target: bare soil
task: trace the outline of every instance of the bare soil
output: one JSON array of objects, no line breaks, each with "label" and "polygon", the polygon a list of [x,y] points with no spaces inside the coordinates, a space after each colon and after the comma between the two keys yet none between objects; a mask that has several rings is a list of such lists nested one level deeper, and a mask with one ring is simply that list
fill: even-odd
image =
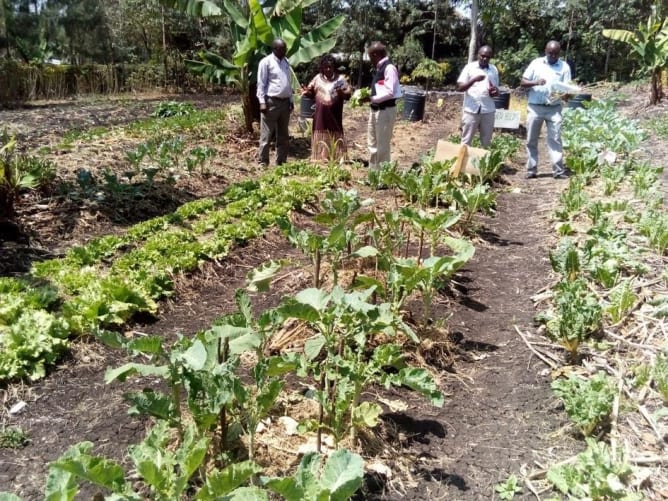
[{"label": "bare soil", "polygon": [[[532,297],[552,283],[548,252],[555,241],[550,212],[565,182],[551,179],[545,153],[539,170],[546,174],[528,182],[523,177],[524,151],[519,152],[516,159],[508,164],[496,189],[499,193],[495,215],[478,218],[481,226],[474,259],[454,279],[451,290],[436,299],[435,316],[446,320],[448,349],[428,360],[446,395],[445,406],[436,408],[408,392],[376,390],[364,398],[378,399],[386,408],[381,425],[361,452],[369,462],[386,464],[393,473],[388,477],[371,477],[358,499],[435,499],[472,500],[495,499],[494,486],[520,470],[538,469],[573,455],[583,445],[564,430],[568,419],[549,388],[550,376],[544,365],[533,355],[518,333],[534,329],[532,318],[536,312]],[[141,440],[150,422],[129,416],[122,395],[130,386],[103,383],[104,370],[126,362],[124,355],[85,338],[73,344],[71,355],[42,380],[32,384],[13,384],[0,390],[4,425],[20,426],[29,433],[30,443],[21,449],[0,449],[0,490],[12,491],[27,500],[42,499],[48,464],[73,444],[85,440],[95,443],[95,452],[123,461],[128,446]],[[0,241],[0,275],[28,270],[31,260],[60,254],[66,249],[98,235],[121,231],[134,222],[170,211],[185,201],[219,192],[231,182],[254,175],[255,138],[233,134],[239,118],[230,117],[230,133],[215,141],[219,154],[211,167],[214,174],[201,182],[189,181],[170,189],[166,186],[157,199],[143,200],[138,206],[115,207],[77,205],[63,196],[24,200],[19,207],[19,219],[30,243]],[[190,335],[211,325],[215,318],[234,309],[234,290],[243,285],[246,272],[267,259],[285,256],[307,265],[276,231],[233,252],[222,262],[209,264],[198,274],[180,277],[176,297],[162,305],[158,319],[128,325],[128,330],[169,336]],[[198,107],[218,107],[232,102],[230,96],[152,96],[112,100],[42,104],[20,110],[0,111],[0,122],[17,132],[20,143],[31,149],[57,145],[66,131],[100,125],[124,124],[150,115],[159,100],[188,99]],[[438,109],[435,98],[428,101],[424,122],[398,121],[394,134],[393,157],[406,168],[436,146],[436,140],[458,133],[462,96],[446,94],[444,107]],[[127,144],[111,139],[88,142],[70,151],[50,150],[62,172],[74,172],[82,166],[94,170],[120,162]],[[366,110],[346,110],[345,126],[352,159],[366,159]],[[309,285],[308,273],[298,265],[287,275],[271,298],[255,299],[275,303],[284,295]],[[295,116],[292,158],[308,158],[308,140],[298,130]],[[392,194],[371,191],[359,181],[364,171],[355,170],[351,187],[378,199]],[[272,467],[295,465],[296,457],[274,451]],[[8,409],[21,400],[28,404],[22,412],[9,416]],[[387,402],[404,401],[403,409],[391,409]],[[526,487],[518,499],[533,499]],[[287,442],[283,449],[296,450],[296,443]]]}]

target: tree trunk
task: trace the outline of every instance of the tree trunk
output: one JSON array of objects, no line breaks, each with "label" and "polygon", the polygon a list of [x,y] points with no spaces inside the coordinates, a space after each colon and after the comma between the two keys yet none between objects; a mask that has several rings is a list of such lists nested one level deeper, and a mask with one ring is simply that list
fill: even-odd
[{"label": "tree trunk", "polygon": [[476,58],[477,40],[478,37],[477,28],[479,11],[478,0],[472,0],[471,7],[471,16],[470,21],[471,25],[469,49],[468,58],[469,62],[473,62]]},{"label": "tree trunk", "polygon": [[435,54],[437,35],[438,8],[438,1],[434,0],[434,18],[433,35],[431,55],[431,59],[434,60],[435,58]]},{"label": "tree trunk", "polygon": [[661,76],[661,68],[655,68],[652,73],[651,79],[651,83],[650,104],[653,105],[660,103],[663,97],[663,92]]},{"label": "tree trunk", "polygon": [[[253,133],[253,121],[255,116],[253,104],[252,86],[244,92],[242,90],[242,107],[244,118],[244,124],[245,130],[249,133]],[[259,105],[258,110],[259,112]]]}]

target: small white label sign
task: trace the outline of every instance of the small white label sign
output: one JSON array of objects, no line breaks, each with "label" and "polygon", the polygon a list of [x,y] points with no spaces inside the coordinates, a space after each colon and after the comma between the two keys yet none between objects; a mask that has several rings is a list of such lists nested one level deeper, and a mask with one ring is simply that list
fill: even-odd
[{"label": "small white label sign", "polygon": [[521,113],[520,111],[516,111],[500,109],[496,109],[495,116],[494,128],[506,128],[517,129],[520,123]]}]

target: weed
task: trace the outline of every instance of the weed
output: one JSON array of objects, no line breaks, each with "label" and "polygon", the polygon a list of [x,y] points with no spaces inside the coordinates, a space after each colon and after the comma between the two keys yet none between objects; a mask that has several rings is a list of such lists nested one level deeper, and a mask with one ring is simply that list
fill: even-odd
[{"label": "weed", "polygon": [[654,386],[661,396],[665,404],[668,403],[668,357],[660,355],[656,358],[652,371],[652,378],[654,382]]},{"label": "weed", "polygon": [[496,485],[495,489],[498,495],[501,500],[509,500],[513,499],[515,495],[521,493],[522,489],[517,478],[513,473],[505,481]]},{"label": "weed", "polygon": [[20,427],[6,427],[4,425],[0,431],[0,448],[18,449],[28,445],[31,441],[26,432]]}]

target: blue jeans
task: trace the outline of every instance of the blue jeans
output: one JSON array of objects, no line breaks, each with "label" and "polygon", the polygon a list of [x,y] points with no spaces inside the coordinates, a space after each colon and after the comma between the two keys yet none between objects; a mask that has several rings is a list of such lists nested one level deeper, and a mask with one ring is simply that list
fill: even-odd
[{"label": "blue jeans", "polygon": [[564,173],[565,169],[563,161],[563,150],[561,137],[562,111],[562,105],[550,106],[544,105],[529,104],[526,122],[527,134],[527,140],[526,147],[528,159],[526,167],[528,173],[536,174],[538,162],[538,141],[543,122],[546,124],[547,132],[547,143],[548,153],[552,167],[552,174],[555,176]]}]

